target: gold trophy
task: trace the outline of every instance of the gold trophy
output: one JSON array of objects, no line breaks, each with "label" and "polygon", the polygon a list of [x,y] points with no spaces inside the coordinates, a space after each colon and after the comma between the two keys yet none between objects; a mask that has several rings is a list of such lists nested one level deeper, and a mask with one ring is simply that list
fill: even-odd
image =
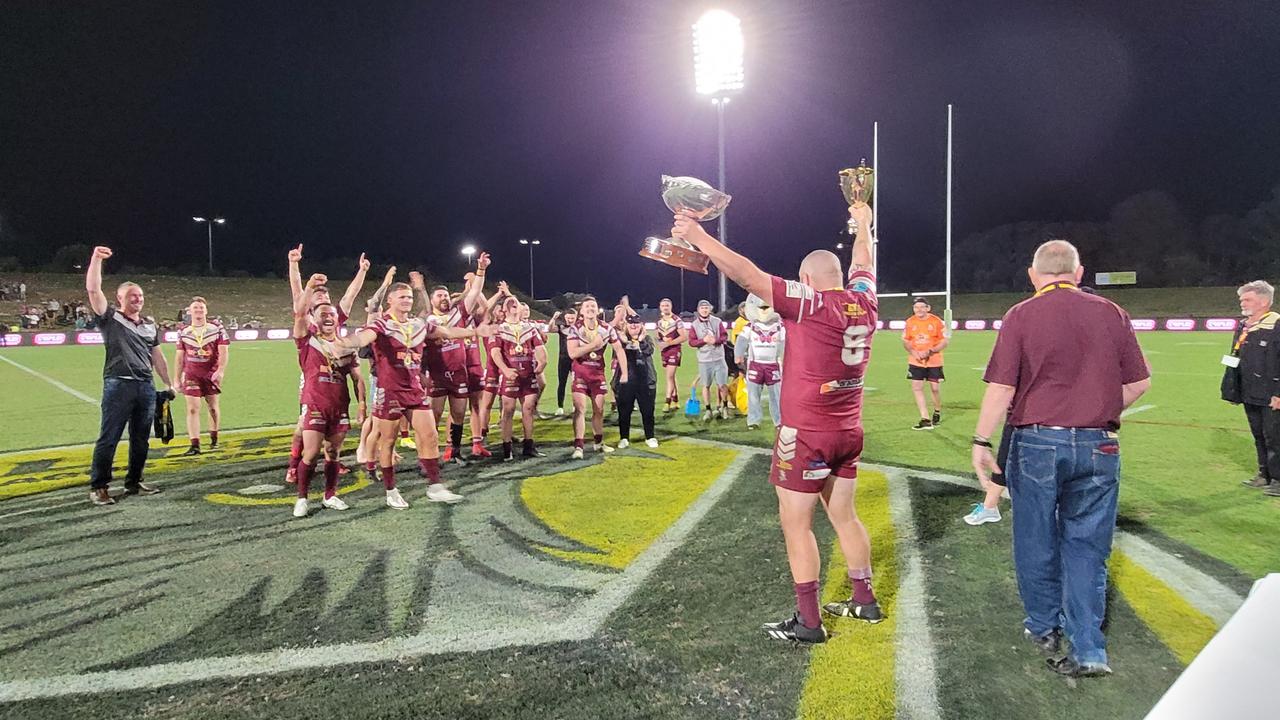
[{"label": "gold trophy", "polygon": [[[859,207],[867,205],[872,199],[874,191],[874,170],[866,165],[866,161],[863,157],[858,167],[841,169],[838,174],[841,191],[850,207]],[[853,236],[857,230],[856,223],[851,217],[848,221],[848,233]]]},{"label": "gold trophy", "polygon": [[[725,210],[731,199],[730,195],[719,191],[700,179],[689,177],[673,177],[663,175],[662,180],[663,188],[662,197],[664,202],[672,212],[690,212],[703,222],[718,218]],[[645,257],[682,269],[708,274],[709,258],[683,239],[650,237],[645,239],[639,254]]]}]

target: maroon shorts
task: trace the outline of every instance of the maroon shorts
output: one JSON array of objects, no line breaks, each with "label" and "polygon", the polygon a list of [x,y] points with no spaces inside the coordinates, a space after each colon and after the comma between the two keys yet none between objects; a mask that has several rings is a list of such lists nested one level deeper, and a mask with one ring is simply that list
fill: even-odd
[{"label": "maroon shorts", "polygon": [[209,377],[186,374],[183,380],[183,384],[181,390],[184,395],[191,397],[206,397],[221,394],[220,385],[216,383]]},{"label": "maroon shorts", "polygon": [[682,346],[677,345],[670,348],[664,349],[661,353],[662,367],[679,367],[681,363],[682,351]]},{"label": "maroon shorts", "polygon": [[350,427],[348,412],[344,409],[332,409],[310,408],[304,405],[302,409],[302,430],[319,432],[327,437],[339,434],[346,435]]},{"label": "maroon shorts", "polygon": [[748,382],[761,385],[772,385],[781,381],[781,370],[779,365],[775,363],[748,363],[747,378]]},{"label": "maroon shorts", "polygon": [[816,430],[799,430],[783,425],[778,428],[769,480],[773,484],[786,489],[804,493],[817,493],[821,491],[829,477],[852,479],[857,478],[857,464],[863,448],[863,431],[861,427],[851,430],[822,431]]},{"label": "maroon shorts", "polygon": [[517,399],[532,395],[536,395],[539,390],[538,377],[532,376],[520,376],[515,380],[510,380],[502,377],[499,394],[504,397]]},{"label": "maroon shorts", "polygon": [[469,394],[473,396],[478,396],[485,388],[485,373],[483,365],[469,365],[467,368],[467,379]]},{"label": "maroon shorts", "polygon": [[413,411],[432,411],[424,397],[412,397],[388,394],[380,387],[375,396],[372,413],[373,417],[383,420],[399,421],[403,417],[409,417]]},{"label": "maroon shorts", "polygon": [[575,374],[572,386],[572,392],[576,394],[582,394],[594,397],[603,396],[607,394],[608,386],[602,377],[588,378],[579,377]]},{"label": "maroon shorts", "polygon": [[470,394],[470,387],[468,373],[466,369],[441,371],[430,375],[430,385],[429,396],[433,398],[442,398],[446,397],[459,398],[467,398]]}]

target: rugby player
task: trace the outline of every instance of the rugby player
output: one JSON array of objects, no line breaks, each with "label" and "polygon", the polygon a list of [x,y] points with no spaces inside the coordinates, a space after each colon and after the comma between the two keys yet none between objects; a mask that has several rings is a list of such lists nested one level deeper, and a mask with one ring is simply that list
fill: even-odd
[{"label": "rugby player", "polygon": [[[378,386],[373,405],[373,412],[381,438],[393,438],[401,418],[407,418],[414,432],[420,471],[428,480],[427,498],[433,502],[457,503],[464,498],[449,491],[440,481],[438,436],[435,418],[421,383],[421,361],[424,344],[430,339],[443,337],[456,338],[491,336],[494,330],[491,325],[464,329],[432,325],[424,318],[429,309],[423,308],[417,316],[413,314],[414,292],[410,284],[396,283],[389,288],[387,299],[388,309],[383,317],[337,342],[353,349],[370,345],[374,348],[374,361],[378,369]],[[381,473],[388,507],[403,509],[409,506],[396,487],[391,445],[384,442],[379,447]]]},{"label": "rugby player", "polygon": [[[444,462],[462,464],[461,445],[466,413],[471,394],[467,365],[467,351],[463,340],[447,338],[429,340],[425,346],[424,367],[427,372],[433,412],[437,418],[442,418],[446,399],[449,407],[449,441],[442,458]],[[465,294],[455,300],[445,285],[433,288],[427,301],[430,311],[426,318],[429,323],[438,326],[461,328],[470,326],[469,308],[474,306],[482,292],[480,282],[470,282]],[[481,271],[489,265],[488,253],[481,253],[477,262]],[[420,274],[414,285],[415,291],[425,293]]]},{"label": "rugby player", "polygon": [[[491,363],[483,363],[482,358],[488,356],[489,342],[478,342],[475,354],[475,366],[469,365],[469,370],[474,366],[480,373],[480,399],[473,424],[473,456],[490,457],[491,453],[483,447],[489,428],[492,408],[499,391],[500,379],[496,370]],[[498,292],[486,300],[480,310],[480,316],[495,327],[505,321],[505,314],[501,303],[506,298],[512,296],[505,281],[499,281]],[[477,445],[482,452],[476,453]],[[475,434],[478,425],[479,435]]]},{"label": "rugby player", "polygon": [[188,308],[191,323],[179,329],[176,347],[176,358],[172,385],[185,396],[187,429],[191,445],[183,456],[201,455],[200,436],[200,405],[202,397],[208,410],[210,421],[210,450],[217,447],[220,424],[220,387],[229,359],[229,335],[221,323],[208,321],[207,304],[204,298],[198,296],[193,298]]},{"label": "rugby player", "polygon": [[[357,463],[363,463],[367,472],[371,475],[376,475],[377,469],[378,445],[381,438],[376,431],[373,416],[367,412],[361,425],[360,440],[356,451]],[[371,298],[366,302],[366,326],[381,317],[386,294],[395,277],[396,266],[390,266],[381,285]],[[367,346],[358,351],[357,356],[368,361],[367,397],[371,397],[375,394],[377,381],[376,366],[373,362],[373,352],[371,347]],[[394,449],[394,438],[388,441],[393,444],[393,460],[400,460]]]},{"label": "rugby player", "polygon": [[[941,406],[940,383],[944,381],[943,360],[942,352],[949,342],[950,331],[945,328],[943,320],[930,312],[931,306],[924,297],[916,297],[913,303],[913,314],[905,322],[902,338],[903,344],[908,353],[908,376],[921,420],[911,429],[916,430],[932,430],[941,421]],[[930,387],[934,409],[930,418],[923,387],[927,381]]]},{"label": "rugby player", "polygon": [[[469,339],[464,341],[470,411],[471,447],[470,455],[473,459],[493,456],[484,445],[484,439],[487,433],[488,409],[482,416],[481,411],[485,389],[485,366],[482,355],[481,340]],[[473,297],[473,304],[468,308],[469,320],[472,327],[477,326],[489,317],[489,307],[483,293],[484,278],[489,263],[487,254],[483,254],[484,265],[478,265],[476,273],[468,273],[465,277],[467,287],[463,295]]]},{"label": "rugby player", "polygon": [[[336,306],[339,327],[343,326],[347,321],[355,300],[363,286],[370,264],[362,252],[357,263],[357,273]],[[301,277],[300,264],[303,254],[303,243],[287,253],[288,271],[292,302],[296,302],[304,290]],[[300,413],[292,440],[289,464],[286,476],[286,482],[292,483],[296,481],[296,468],[301,455],[303,419]],[[307,310],[319,303],[331,303],[328,287],[322,284],[308,291],[310,303]],[[299,391],[300,403],[303,378],[300,377]]]},{"label": "rugby player", "polygon": [[503,302],[505,319],[488,347],[492,366],[500,376],[499,394],[502,398],[501,422],[503,461],[513,460],[513,418],[518,402],[522,407],[521,415],[523,432],[522,456],[527,457],[539,457],[543,455],[534,446],[533,429],[541,374],[547,362],[546,352],[541,334],[533,324],[524,319],[523,304],[514,297],[509,297]]},{"label": "rugby player", "polygon": [[595,297],[588,296],[581,301],[579,324],[569,329],[568,340],[569,354],[573,362],[574,442],[573,459],[582,459],[584,452],[585,416],[588,401],[592,406],[593,450],[610,454],[614,449],[603,443],[604,400],[607,388],[604,372],[604,348],[611,346],[619,363],[619,380],[627,383],[628,371],[625,352],[613,327],[599,322],[599,309]]},{"label": "rugby player", "polygon": [[[307,516],[309,509],[308,492],[311,478],[325,441],[333,448],[334,458],[326,460],[322,507],[339,511],[348,509],[348,505],[336,494],[339,475],[337,458],[349,428],[348,415],[350,400],[347,384],[350,377],[355,386],[358,407],[357,422],[362,424],[366,410],[366,398],[364,384],[361,378],[355,349],[338,343],[338,310],[328,303],[315,304],[308,314],[306,293],[302,293],[295,299],[293,336],[298,349],[300,366],[303,372],[303,446],[297,472],[297,496],[292,515],[299,518]],[[324,275],[313,275],[308,282],[308,289],[324,283]]]},{"label": "rugby player", "polygon": [[679,316],[675,315],[672,310],[672,301],[668,298],[662,298],[659,304],[660,316],[656,324],[656,329],[660,352],[666,380],[665,412],[670,413],[679,409],[679,399],[677,373],[680,366],[683,346],[688,339],[688,335]]},{"label": "rugby player", "polygon": [[856,232],[847,284],[843,283],[840,259],[827,250],[812,251],[800,264],[798,282],[772,276],[709,236],[692,214],[677,213],[672,233],[707,254],[722,273],[775,309],[783,319],[788,342],[784,352],[780,427],[776,438],[770,480],[776,487],[781,523],[798,606],[792,618],[762,626],[768,637],[810,643],[824,643],[828,636],[818,609],[820,553],[812,528],[812,514],[821,499],[846,559],[853,597],[824,607],[829,614],[879,623],[884,617],[872,591],[869,537],[854,508],[857,467],[863,444],[861,421],[862,385],[878,311],[871,251],[871,210],[866,205],[849,209]]}]

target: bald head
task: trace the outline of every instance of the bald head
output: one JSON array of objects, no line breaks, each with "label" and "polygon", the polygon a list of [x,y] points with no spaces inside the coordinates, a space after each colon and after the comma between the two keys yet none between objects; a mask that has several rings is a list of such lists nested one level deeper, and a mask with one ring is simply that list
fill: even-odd
[{"label": "bald head", "polygon": [[814,250],[803,259],[799,269],[799,277],[802,283],[819,290],[837,288],[842,285],[842,270],[839,258],[833,253],[827,250]]},{"label": "bald head", "polygon": [[1068,241],[1055,239],[1047,241],[1038,247],[1034,255],[1032,266],[1036,272],[1042,275],[1061,275],[1074,274],[1080,264],[1080,257],[1077,249]]}]

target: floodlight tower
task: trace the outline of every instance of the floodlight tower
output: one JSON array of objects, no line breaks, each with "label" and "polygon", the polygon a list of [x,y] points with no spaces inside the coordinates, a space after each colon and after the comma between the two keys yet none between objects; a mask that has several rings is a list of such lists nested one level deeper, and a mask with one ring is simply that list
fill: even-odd
[{"label": "floodlight tower", "polygon": [[[695,87],[698,94],[709,96],[717,109],[718,129],[719,190],[726,191],[725,156],[725,110],[731,96],[744,89],[744,41],[740,20],[725,10],[713,9],[703,14],[693,26],[693,36]],[[724,273],[719,272],[719,310],[723,312],[726,306],[726,279]],[[719,220],[719,241],[728,245],[726,212],[721,214]]]},{"label": "floodlight tower", "polygon": [[468,244],[461,248],[460,253],[467,257],[468,266],[470,266],[477,251],[474,245]]},{"label": "floodlight tower", "polygon": [[192,219],[196,224],[206,224],[208,231],[208,269],[211,276],[214,272],[213,255],[212,228],[214,224],[222,225],[226,223],[226,219],[220,216],[209,218],[198,216],[193,216]]}]

